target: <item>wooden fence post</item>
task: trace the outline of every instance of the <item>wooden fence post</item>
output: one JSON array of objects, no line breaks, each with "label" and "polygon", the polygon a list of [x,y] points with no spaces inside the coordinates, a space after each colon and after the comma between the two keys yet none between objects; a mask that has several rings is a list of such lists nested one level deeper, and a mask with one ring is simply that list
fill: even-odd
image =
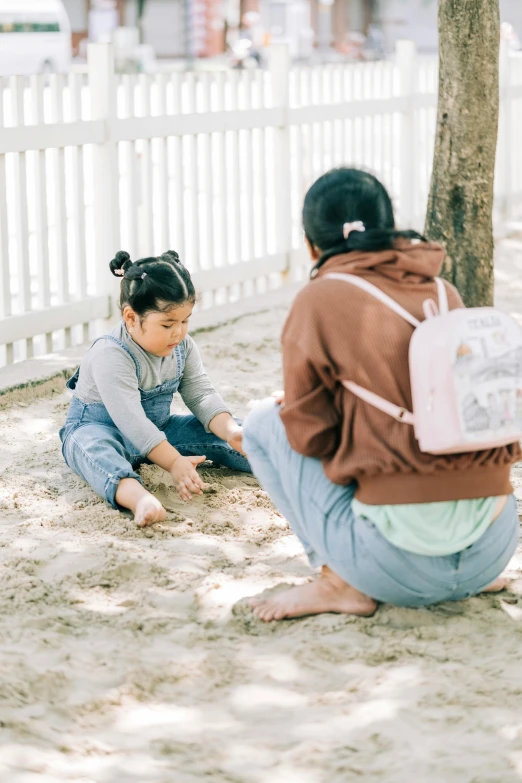
[{"label": "wooden fence post", "polygon": [[270,46],[268,53],[268,63],[271,80],[272,100],[273,106],[284,109],[282,123],[275,129],[274,148],[274,167],[276,252],[285,256],[285,278],[290,272],[290,265],[292,241],[291,220],[291,199],[289,127],[289,89],[290,59],[289,46],[284,43],[275,43]]},{"label": "wooden fence post", "polygon": [[400,205],[399,216],[401,228],[420,228],[416,223],[415,195],[416,173],[416,154],[414,134],[414,110],[413,97],[415,90],[415,74],[416,46],[413,41],[405,40],[398,40],[396,46],[396,61],[399,72],[399,86],[401,98],[405,99],[405,108],[401,114],[400,133]]},{"label": "wooden fence post", "polygon": [[116,289],[108,267],[110,261],[119,249],[120,237],[119,182],[116,144],[112,139],[112,123],[116,116],[116,86],[113,48],[111,44],[89,44],[88,49],[88,71],[91,100],[91,114],[92,120],[105,120],[105,142],[93,145],[93,209],[95,240],[94,244],[96,257],[94,261],[96,285],[96,293],[114,295]]}]

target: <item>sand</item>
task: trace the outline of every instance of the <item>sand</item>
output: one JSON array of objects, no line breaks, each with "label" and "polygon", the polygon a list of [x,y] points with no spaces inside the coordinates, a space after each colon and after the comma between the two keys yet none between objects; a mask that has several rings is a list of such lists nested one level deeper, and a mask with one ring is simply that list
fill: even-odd
[{"label": "sand", "polygon": [[[331,615],[266,625],[254,618],[244,598],[277,585],[302,583],[311,573],[296,539],[253,478],[210,467],[202,470],[209,487],[206,496],[182,505],[162,470],[146,466],[142,477],[168,507],[168,521],[158,529],[138,530],[130,517],[111,509],[65,467],[59,452],[58,429],[66,414],[68,393],[0,411],[0,527],[2,588],[0,592],[0,782],[13,783],[127,783],[345,783],[364,779],[365,783],[514,783],[522,781],[522,552],[510,564],[515,581],[511,591],[421,610],[381,607],[373,619],[360,619]],[[285,311],[281,306],[197,337],[211,377],[239,416],[246,413],[250,402],[281,386],[278,338]]]}]

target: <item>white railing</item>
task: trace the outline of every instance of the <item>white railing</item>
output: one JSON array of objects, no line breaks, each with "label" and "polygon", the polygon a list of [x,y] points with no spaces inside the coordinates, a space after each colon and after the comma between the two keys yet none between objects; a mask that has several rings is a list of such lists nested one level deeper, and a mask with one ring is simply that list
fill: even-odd
[{"label": "white railing", "polygon": [[[400,225],[422,228],[428,192],[436,118],[437,66],[435,59],[417,58],[413,43],[401,42],[394,62],[290,68],[287,49],[281,45],[272,47],[268,71],[115,76],[110,46],[90,46],[88,76],[15,77],[0,84],[0,356],[1,365],[88,340],[110,314],[116,286],[107,265],[117,249],[127,249],[134,259],[176,248],[193,274],[203,307],[219,306],[303,275],[305,267],[300,222],[302,198],[311,181],[333,166],[346,163],[367,167],[381,177],[394,196]],[[496,190],[499,219],[510,219],[522,202],[522,151],[517,132],[522,125],[522,57],[503,57],[501,122]]]}]

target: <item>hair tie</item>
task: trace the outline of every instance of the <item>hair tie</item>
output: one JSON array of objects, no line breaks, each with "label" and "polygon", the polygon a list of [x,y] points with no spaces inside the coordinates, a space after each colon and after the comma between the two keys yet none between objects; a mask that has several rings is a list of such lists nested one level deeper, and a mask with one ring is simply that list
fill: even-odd
[{"label": "hair tie", "polygon": [[122,268],[117,269],[113,270],[113,274],[120,276],[124,276],[125,272],[126,271]]},{"label": "hair tie", "polygon": [[145,273],[144,271],[141,276],[141,280],[145,280],[144,279],[147,275],[146,271]]},{"label": "hair tie", "polygon": [[354,231],[361,232],[365,232],[365,227],[362,221],[356,221],[352,222],[348,222],[343,225],[343,236],[346,241],[349,237],[350,233]]}]

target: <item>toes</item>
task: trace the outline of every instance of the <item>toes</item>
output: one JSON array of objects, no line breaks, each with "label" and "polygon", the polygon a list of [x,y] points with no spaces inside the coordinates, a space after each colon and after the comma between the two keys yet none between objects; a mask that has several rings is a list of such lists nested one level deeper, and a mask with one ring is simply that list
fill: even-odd
[{"label": "toes", "polygon": [[257,617],[265,622],[270,622],[273,618],[273,611],[270,605],[264,602],[253,609],[254,613]]},{"label": "toes", "polygon": [[135,517],[138,528],[147,527],[166,520],[166,513],[164,509],[150,508],[138,514]]},{"label": "toes", "polygon": [[274,620],[278,621],[284,619],[288,616],[287,610],[276,602],[258,601],[256,606],[253,609],[254,614],[260,619],[265,622],[270,622]]}]

